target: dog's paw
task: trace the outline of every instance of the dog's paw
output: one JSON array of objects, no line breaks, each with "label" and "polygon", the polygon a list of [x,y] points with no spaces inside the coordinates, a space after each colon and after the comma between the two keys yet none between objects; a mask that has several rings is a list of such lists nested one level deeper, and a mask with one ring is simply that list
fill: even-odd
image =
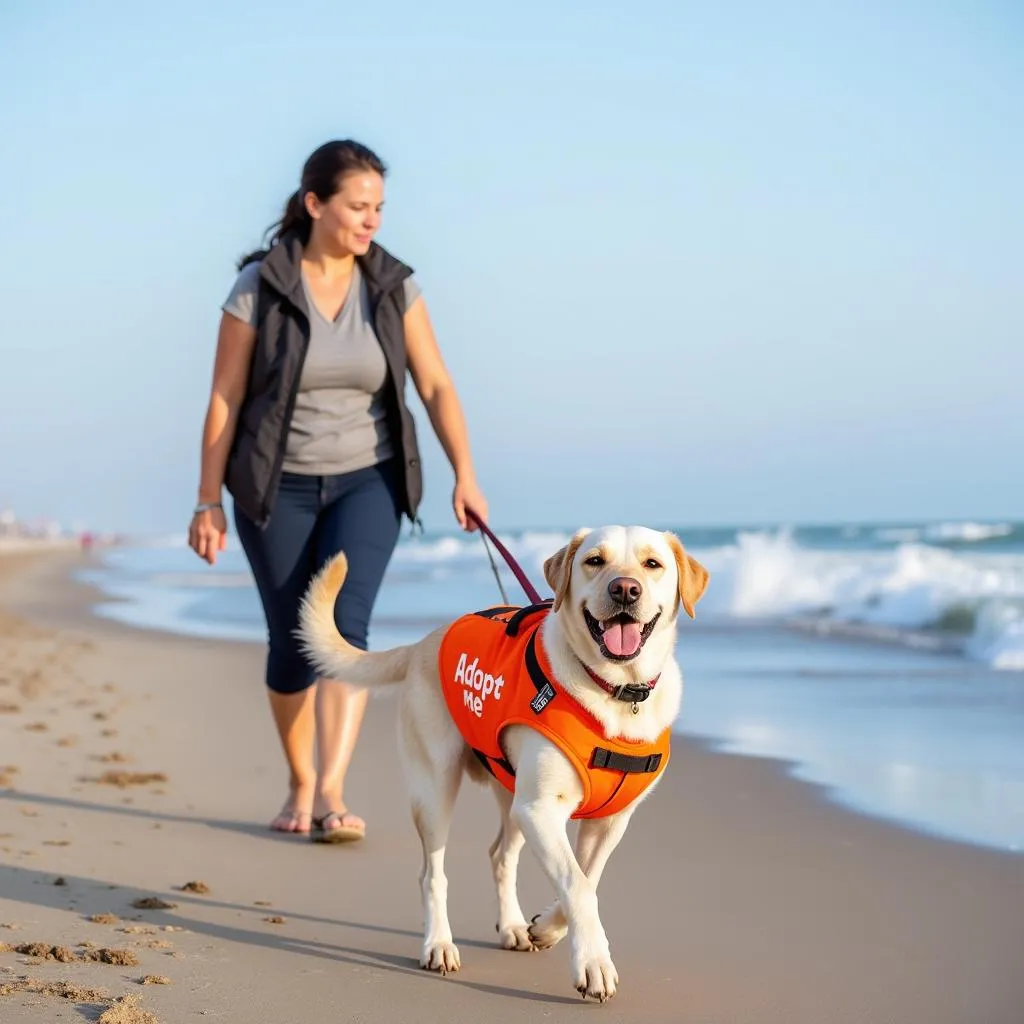
[{"label": "dog's paw", "polygon": [[530,934],[530,927],[525,921],[504,926],[498,925],[499,943],[503,949],[514,951],[531,951],[536,948]]},{"label": "dog's paw", "polygon": [[460,956],[457,946],[451,942],[436,942],[425,946],[420,962],[421,967],[426,970],[439,972],[442,976],[459,971],[460,965]]},{"label": "dog's paw", "polygon": [[576,989],[583,998],[593,998],[602,1003],[615,996],[618,983],[618,975],[609,955],[591,957],[574,964],[574,982]]},{"label": "dog's paw", "polygon": [[529,937],[535,949],[542,950],[551,948],[563,939],[567,932],[567,923],[560,907],[557,903],[540,914],[534,916],[528,930]]}]

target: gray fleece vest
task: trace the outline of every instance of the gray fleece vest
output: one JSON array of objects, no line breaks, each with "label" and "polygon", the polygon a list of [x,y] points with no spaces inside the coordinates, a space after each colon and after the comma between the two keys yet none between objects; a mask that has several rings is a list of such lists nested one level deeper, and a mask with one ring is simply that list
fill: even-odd
[{"label": "gray fleece vest", "polygon": [[[262,259],[255,345],[248,381],[226,470],[225,485],[237,506],[261,528],[269,522],[280,481],[288,432],[310,336],[310,315],[302,286],[300,262],[302,251],[301,239],[293,232],[286,234]],[[403,512],[414,522],[424,488],[415,425],[405,401],[406,361],[404,326],[405,301],[403,283],[413,270],[374,242],[365,256],[356,257],[367,286],[374,328],[387,362],[387,413],[389,433],[405,472],[401,473]]]}]

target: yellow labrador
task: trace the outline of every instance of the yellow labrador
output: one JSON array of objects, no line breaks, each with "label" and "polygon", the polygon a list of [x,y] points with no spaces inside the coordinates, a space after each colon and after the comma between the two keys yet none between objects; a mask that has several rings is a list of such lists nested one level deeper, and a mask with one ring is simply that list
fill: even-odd
[{"label": "yellow labrador", "polygon": [[[324,676],[366,686],[404,684],[399,713],[399,747],[425,860],[421,880],[425,919],[421,966],[444,973],[459,970],[460,956],[449,925],[444,857],[453,808],[463,772],[492,783],[501,811],[501,828],[489,852],[497,891],[499,941],[507,950],[547,949],[569,934],[573,984],[581,994],[603,1001],[615,994],[618,978],[598,909],[596,893],[601,873],[642,797],[610,816],[581,819],[574,852],[566,828],[585,791],[577,770],[557,745],[530,726],[512,724],[500,734],[502,752],[514,771],[514,794],[496,782],[476,760],[449,713],[439,678],[438,653],[446,626],[414,644],[381,652],[364,653],[348,645],[335,628],[334,607],[348,567],[341,553],[313,580],[302,604],[300,634],[310,658]],[[686,553],[677,536],[641,527],[612,526],[582,531],[544,563],[544,575],[555,596],[538,634],[557,685],[595,717],[606,737],[651,742],[673,723],[681,706],[682,676],[673,654],[680,607],[691,617],[710,577],[706,569]],[[528,924],[518,901],[515,876],[523,843],[528,843],[557,892],[557,900]],[[606,691],[623,686],[646,688],[652,679],[658,682],[641,701],[626,701]]]}]

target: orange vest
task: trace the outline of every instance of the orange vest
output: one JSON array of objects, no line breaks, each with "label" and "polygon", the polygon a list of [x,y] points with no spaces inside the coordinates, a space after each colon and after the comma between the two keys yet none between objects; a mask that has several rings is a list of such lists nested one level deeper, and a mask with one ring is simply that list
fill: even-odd
[{"label": "orange vest", "polygon": [[504,757],[499,741],[502,730],[513,723],[534,728],[556,744],[576,768],[585,793],[572,818],[596,818],[617,813],[638,798],[666,767],[670,756],[670,729],[666,729],[653,743],[606,738],[598,721],[554,681],[538,630],[550,610],[550,603],[523,607],[497,607],[464,615],[454,622],[443,637],[439,652],[439,673],[447,706],[464,739],[487,769],[511,792],[515,786],[514,768]]}]

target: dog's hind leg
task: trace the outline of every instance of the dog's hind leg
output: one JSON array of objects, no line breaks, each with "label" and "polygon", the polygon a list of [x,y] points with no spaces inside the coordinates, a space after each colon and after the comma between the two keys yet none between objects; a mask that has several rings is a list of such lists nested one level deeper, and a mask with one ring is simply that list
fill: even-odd
[{"label": "dog's hind leg", "polygon": [[519,902],[517,890],[517,874],[519,859],[525,840],[522,832],[510,815],[513,795],[498,782],[492,781],[492,787],[499,805],[501,822],[498,834],[489,851],[498,900],[498,917],[497,928],[500,944],[505,950],[526,951],[533,949],[529,933],[529,928]]},{"label": "dog's hind leg", "polygon": [[[605,818],[580,820],[575,849],[575,855],[581,869],[596,889],[607,861],[619,842],[635,807],[629,807],[618,814]],[[529,928],[529,937],[535,949],[548,949],[555,945],[567,934],[567,920],[560,901],[556,899],[548,908],[533,918]]]},{"label": "dog's hind leg", "polygon": [[414,769],[407,772],[412,798],[412,815],[423,846],[423,868],[420,879],[425,921],[425,933],[420,963],[423,968],[445,974],[460,970],[460,955],[452,936],[447,907],[447,880],[444,869],[444,856],[455,802],[464,768],[465,746],[458,734],[427,746],[417,737],[403,736],[403,747],[410,742],[416,744],[415,757],[409,758],[409,750],[404,751],[406,762]]}]

